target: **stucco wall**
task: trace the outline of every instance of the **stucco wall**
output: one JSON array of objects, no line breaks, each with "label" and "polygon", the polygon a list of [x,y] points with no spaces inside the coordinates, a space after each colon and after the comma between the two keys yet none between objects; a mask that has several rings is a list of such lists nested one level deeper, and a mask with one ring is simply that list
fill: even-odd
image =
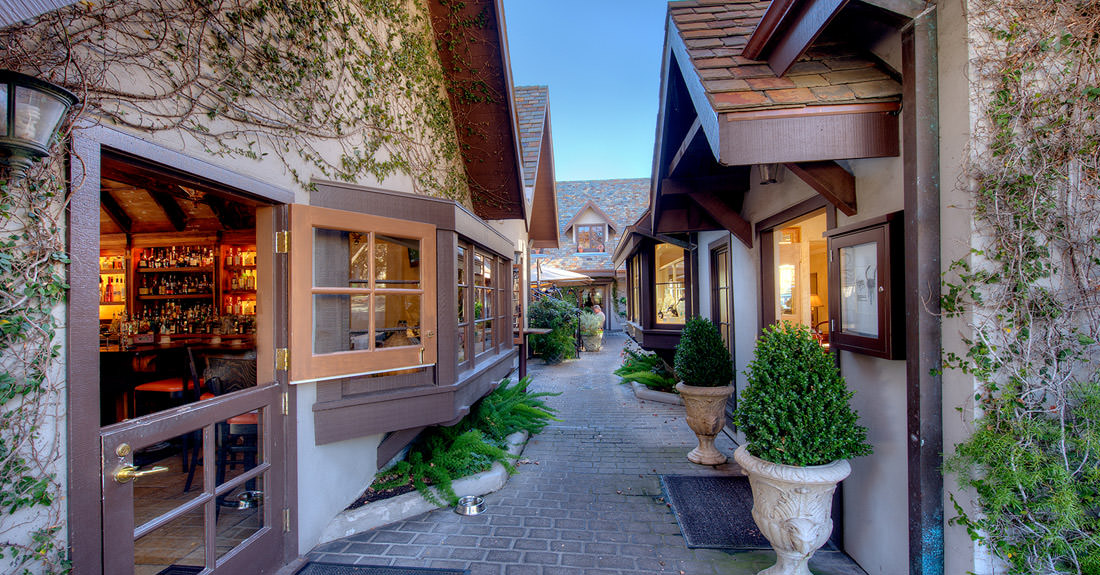
[{"label": "stucco wall", "polygon": [[296,384],[297,412],[298,526],[298,554],[304,554],[317,544],[322,531],[335,516],[344,509],[370,484],[377,469],[377,448],[383,436],[377,435],[317,446],[315,440],[314,415],[312,408],[316,400],[316,383]]},{"label": "stucco wall", "polygon": [[[971,49],[967,40],[966,0],[949,0],[938,5],[938,29],[940,113],[941,251],[941,266],[945,271],[950,262],[966,256],[970,248],[973,229],[969,199],[966,194],[970,183],[963,176],[964,161],[969,151],[976,112],[971,105],[971,96],[979,87],[968,79]],[[954,493],[956,501],[969,511],[975,510],[970,493],[959,490],[953,477],[944,477],[944,543],[945,573],[971,573],[986,575],[996,572],[987,553],[972,542],[964,527],[951,525],[946,522],[956,515],[950,496]],[[950,370],[943,373],[943,445],[946,457],[954,454],[955,446],[969,435],[969,425],[977,411],[972,399],[977,386],[974,379],[958,371]],[[968,333],[965,318],[946,318],[943,323],[943,348],[949,350],[963,350],[962,338]]]},{"label": "stucco wall", "polygon": [[[861,424],[869,428],[869,440],[874,448],[874,455],[852,460],[853,474],[843,482],[843,508],[836,510],[842,521],[845,549],[870,575],[890,575],[898,572],[900,559],[908,556],[906,416],[906,382],[904,361],[889,361],[841,351],[841,370],[854,394],[853,407],[860,412]],[[743,371],[751,359],[760,322],[760,245],[750,250],[734,240],[731,244],[735,277],[734,283],[736,355],[739,393],[745,386]],[[858,214],[850,218],[838,212],[838,226],[844,226],[902,209],[904,204],[902,162],[899,157],[848,161],[842,164],[856,176]],[[781,183],[762,186],[755,183],[746,197],[743,213],[754,224],[814,196],[816,192],[790,172],[784,172]]]}]

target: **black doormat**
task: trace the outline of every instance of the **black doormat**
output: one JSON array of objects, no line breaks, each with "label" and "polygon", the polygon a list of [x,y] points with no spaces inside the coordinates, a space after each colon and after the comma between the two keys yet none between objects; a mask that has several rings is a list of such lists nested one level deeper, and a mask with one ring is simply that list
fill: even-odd
[{"label": "black doormat", "polygon": [[204,570],[204,566],[175,565],[171,565],[157,573],[157,575],[194,575],[199,573]]},{"label": "black doormat", "polygon": [[403,567],[377,566],[353,565],[311,562],[302,569],[298,571],[296,575],[419,575],[423,574],[442,575],[468,575],[470,570],[460,569],[450,569]]},{"label": "black doormat", "polygon": [[671,506],[689,548],[707,548],[748,550],[771,549],[770,545],[756,526],[751,514],[753,500],[747,477],[738,476],[726,477],[664,475],[660,477],[663,490]]}]

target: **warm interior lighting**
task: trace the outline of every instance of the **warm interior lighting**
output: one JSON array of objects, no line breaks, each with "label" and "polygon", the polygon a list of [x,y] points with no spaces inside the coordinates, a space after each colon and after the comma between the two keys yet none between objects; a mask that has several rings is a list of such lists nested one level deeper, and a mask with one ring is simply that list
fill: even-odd
[{"label": "warm interior lighting", "polygon": [[36,78],[8,70],[0,70],[0,162],[10,167],[12,179],[17,179],[39,158],[47,156],[51,140],[71,108],[78,101],[75,95],[60,87]]}]

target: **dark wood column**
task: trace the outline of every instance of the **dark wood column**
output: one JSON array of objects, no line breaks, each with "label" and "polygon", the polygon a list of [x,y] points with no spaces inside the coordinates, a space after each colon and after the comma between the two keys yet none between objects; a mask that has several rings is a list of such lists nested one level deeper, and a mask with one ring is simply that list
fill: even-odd
[{"label": "dark wood column", "polygon": [[937,18],[935,9],[916,16],[902,31],[903,75],[904,192],[906,241],[906,297],[908,466],[910,575],[940,575],[944,569],[944,525],[942,464],[942,379],[938,374],[941,367],[942,326],[939,317],[940,273],[940,213]]}]

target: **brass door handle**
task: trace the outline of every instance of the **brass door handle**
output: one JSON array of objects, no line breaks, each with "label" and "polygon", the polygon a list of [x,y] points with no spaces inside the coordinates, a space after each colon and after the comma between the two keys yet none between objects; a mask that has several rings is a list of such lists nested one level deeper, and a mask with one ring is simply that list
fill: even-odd
[{"label": "brass door handle", "polygon": [[126,483],[144,477],[168,471],[170,468],[163,466],[155,466],[146,470],[138,470],[138,468],[132,465],[121,465],[114,473],[114,478],[117,483]]}]

